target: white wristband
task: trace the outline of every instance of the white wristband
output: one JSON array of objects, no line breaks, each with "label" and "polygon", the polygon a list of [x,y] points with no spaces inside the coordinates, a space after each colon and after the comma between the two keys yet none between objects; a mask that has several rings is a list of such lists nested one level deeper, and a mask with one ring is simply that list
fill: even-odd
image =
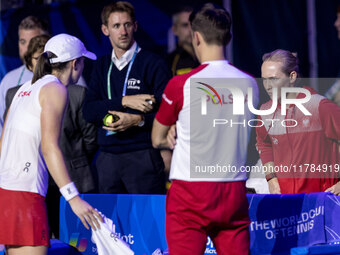
[{"label": "white wristband", "polygon": [[66,201],[68,201],[75,197],[75,196],[79,195],[79,193],[74,183],[72,182],[69,183],[60,188],[60,193],[62,194]]}]

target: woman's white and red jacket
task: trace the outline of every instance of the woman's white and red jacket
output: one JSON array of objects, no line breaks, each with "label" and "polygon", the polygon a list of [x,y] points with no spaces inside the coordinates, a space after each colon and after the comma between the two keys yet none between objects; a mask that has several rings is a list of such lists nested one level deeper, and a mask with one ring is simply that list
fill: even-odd
[{"label": "woman's white and red jacket", "polygon": [[[303,87],[311,92],[311,98],[307,103],[303,104],[312,115],[305,115],[296,105],[291,105],[286,111],[286,115],[281,115],[281,106],[279,105],[273,114],[268,115],[258,116],[260,120],[256,129],[257,137],[257,147],[263,165],[270,161],[274,162],[275,169],[282,194],[293,194],[307,192],[322,192],[339,181],[339,147],[338,140],[340,140],[340,108],[329,100],[322,96],[317,94],[312,88]],[[260,110],[265,110],[270,108],[272,104],[272,99],[261,106]],[[296,98],[302,98],[306,96],[301,92]]]}]

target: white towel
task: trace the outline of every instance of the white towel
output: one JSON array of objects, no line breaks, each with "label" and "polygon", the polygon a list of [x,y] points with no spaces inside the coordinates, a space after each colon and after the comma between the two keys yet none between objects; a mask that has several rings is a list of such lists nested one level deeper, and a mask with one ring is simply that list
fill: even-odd
[{"label": "white towel", "polygon": [[115,232],[115,226],[111,220],[106,217],[99,211],[103,219],[103,223],[98,220],[100,224],[100,228],[95,231],[92,228],[92,241],[97,245],[97,251],[99,255],[133,255],[134,253],[125,242],[118,237]]}]

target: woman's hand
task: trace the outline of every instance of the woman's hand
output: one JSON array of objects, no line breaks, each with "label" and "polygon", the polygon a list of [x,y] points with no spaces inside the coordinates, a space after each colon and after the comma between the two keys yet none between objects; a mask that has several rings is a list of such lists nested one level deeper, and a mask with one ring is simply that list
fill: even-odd
[{"label": "woman's hand", "polygon": [[89,204],[78,196],[75,197],[68,201],[73,211],[79,218],[82,222],[86,229],[89,229],[88,223],[90,225],[93,230],[100,229],[100,225],[98,221],[98,219],[102,222],[104,221],[103,220],[99,213]]}]

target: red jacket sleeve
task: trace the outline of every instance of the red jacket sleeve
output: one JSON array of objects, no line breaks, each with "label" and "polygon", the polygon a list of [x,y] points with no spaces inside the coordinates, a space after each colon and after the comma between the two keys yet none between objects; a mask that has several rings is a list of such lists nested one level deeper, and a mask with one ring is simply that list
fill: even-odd
[{"label": "red jacket sleeve", "polygon": [[325,99],[320,102],[319,107],[319,114],[321,122],[322,127],[326,136],[327,137],[331,139],[338,140],[340,140],[340,107],[331,101],[327,99]]},{"label": "red jacket sleeve", "polygon": [[157,113],[155,118],[162,124],[168,126],[172,126],[170,125],[175,124],[178,118],[179,113],[183,105],[183,93],[184,81],[183,81],[177,76],[173,78],[172,78],[167,85],[162,96],[162,101],[159,109]]},{"label": "red jacket sleeve", "polygon": [[[273,151],[272,144],[270,137],[264,125],[256,127],[256,138],[257,142],[256,146],[263,165],[268,162],[274,161]],[[261,118],[262,117],[258,116],[258,119],[261,120]]]}]

